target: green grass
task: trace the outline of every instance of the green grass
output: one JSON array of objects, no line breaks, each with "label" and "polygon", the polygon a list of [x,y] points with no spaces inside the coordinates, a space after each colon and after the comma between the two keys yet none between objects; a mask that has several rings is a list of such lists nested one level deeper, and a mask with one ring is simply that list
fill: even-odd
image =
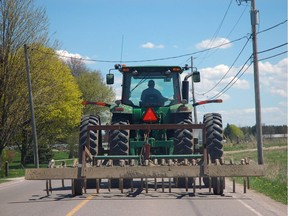
[{"label": "green grass", "polygon": [[[257,145],[256,140],[252,142],[240,142],[239,144],[227,143],[224,144],[224,151],[233,151],[249,149],[256,149],[257,147]],[[278,146],[287,146],[287,138],[278,138],[274,139],[264,139],[263,142],[263,147],[266,148]]]},{"label": "green grass", "polygon": [[[25,168],[35,168],[35,165],[33,164],[28,164],[23,167],[20,162],[21,160],[20,152],[16,151],[12,151],[15,153],[13,159],[13,160],[9,165],[9,173],[8,177],[0,177],[0,183],[2,183],[8,181],[8,178],[12,178],[21,177],[25,175]],[[65,160],[68,166],[72,165],[73,163],[73,159],[68,159],[69,154],[65,151],[56,151],[54,152],[53,153],[53,159],[56,160],[56,166],[60,165],[62,160]],[[42,168],[46,168],[47,166],[47,164],[39,164],[39,167]]]},{"label": "green grass", "polygon": [[[265,176],[261,177],[250,177],[250,186],[251,188],[268,196],[277,201],[287,205],[287,189],[288,191],[287,182],[287,148],[283,150],[278,149],[264,150],[263,153],[265,169]],[[245,152],[239,153],[229,154],[225,156],[225,160],[230,160],[228,159],[233,158],[234,162],[239,161],[243,158],[246,157],[253,161],[257,162],[257,152],[256,151],[252,152]],[[239,179],[235,179],[239,182],[243,181]]]}]

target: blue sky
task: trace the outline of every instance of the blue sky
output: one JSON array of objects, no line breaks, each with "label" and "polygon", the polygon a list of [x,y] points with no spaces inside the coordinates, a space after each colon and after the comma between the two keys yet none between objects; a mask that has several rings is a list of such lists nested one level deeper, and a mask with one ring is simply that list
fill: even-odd
[{"label": "blue sky", "polygon": [[[209,104],[197,107],[199,122],[204,114],[210,112],[218,112],[222,114],[224,126],[228,123],[240,126],[252,126],[256,123],[254,107],[255,107],[253,73],[253,65],[246,69],[250,63],[249,58],[252,53],[252,41],[247,39],[251,33],[250,14],[250,1],[238,5],[235,0],[110,0],[36,0],[37,5],[46,8],[47,15],[50,23],[50,35],[53,40],[59,41],[59,53],[65,55],[86,58],[90,60],[116,61],[110,62],[87,61],[87,66],[92,69],[100,70],[104,76],[114,64],[122,62],[128,65],[176,65],[183,66],[191,63],[191,56],[193,56],[193,65],[200,71],[202,80],[200,84],[195,84],[196,100],[198,101],[213,98],[226,87],[229,82],[234,83],[228,90],[218,97],[223,99],[223,104]],[[259,64],[262,118],[262,123],[268,125],[278,125],[287,124],[287,66],[288,62],[287,53],[279,55],[287,50],[287,0],[256,0],[256,7],[259,11],[258,40],[258,52],[265,51],[259,55]],[[240,78],[237,74],[243,66],[246,71]],[[115,84],[115,89],[119,98],[120,85]],[[207,48],[223,45],[217,49],[207,51]],[[148,60],[150,61],[138,62],[125,63],[125,61],[141,61]],[[120,73],[117,79],[120,84]],[[156,59],[166,59],[161,61]]]}]

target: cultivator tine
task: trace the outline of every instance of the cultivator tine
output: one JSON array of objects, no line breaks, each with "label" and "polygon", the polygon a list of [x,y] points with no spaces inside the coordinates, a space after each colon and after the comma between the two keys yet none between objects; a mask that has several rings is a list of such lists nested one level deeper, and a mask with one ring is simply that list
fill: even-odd
[{"label": "cultivator tine", "polygon": [[247,188],[249,191],[250,187],[250,178],[249,177],[245,177],[247,178]]},{"label": "cultivator tine", "polygon": [[220,177],[216,177],[216,181],[217,193],[218,195],[220,192]]},{"label": "cultivator tine", "polygon": [[197,193],[196,192],[196,182],[194,177],[193,179],[193,194]]},{"label": "cultivator tine", "polygon": [[246,183],[246,178],[244,176],[243,181],[243,187],[244,195],[246,193],[246,189],[247,189],[246,185],[247,181]]},{"label": "cultivator tine", "polygon": [[202,189],[202,179],[200,175],[199,180],[199,189]]},{"label": "cultivator tine", "polygon": [[187,193],[188,191],[188,177],[185,177],[185,189]]},{"label": "cultivator tine", "polygon": [[130,166],[135,166],[135,161],[136,160],[132,159],[130,161]]},{"label": "cultivator tine", "polygon": [[49,185],[48,181],[50,180],[46,180],[46,192],[48,197],[50,195],[49,190]]},{"label": "cultivator tine", "polygon": [[143,178],[141,178],[141,191],[143,191]]},{"label": "cultivator tine", "polygon": [[154,190],[157,191],[157,180],[158,179],[154,178]]},{"label": "cultivator tine", "polygon": [[108,190],[110,193],[111,189],[111,179],[108,179]]},{"label": "cultivator tine", "polygon": [[98,179],[96,179],[96,193],[99,194],[100,186],[100,180]]},{"label": "cultivator tine", "polygon": [[119,181],[119,188],[121,192],[122,194],[123,192],[123,186],[124,188],[123,182],[123,178],[120,178]]},{"label": "cultivator tine", "polygon": [[171,193],[171,178],[169,178],[169,193]]},{"label": "cultivator tine", "polygon": [[146,193],[148,193],[148,179],[146,177],[145,181],[145,185]]},{"label": "cultivator tine", "polygon": [[233,186],[233,193],[237,192],[236,191],[235,184],[235,178],[232,178]]},{"label": "cultivator tine", "polygon": [[131,192],[135,191],[134,190],[134,187],[133,180],[132,178],[130,184]]},{"label": "cultivator tine", "polygon": [[212,179],[213,178],[209,177],[209,193],[211,193],[212,183]]},{"label": "cultivator tine", "polygon": [[162,191],[164,194],[164,178],[162,178]]},{"label": "cultivator tine", "polygon": [[87,179],[84,179],[84,193],[87,193]]}]

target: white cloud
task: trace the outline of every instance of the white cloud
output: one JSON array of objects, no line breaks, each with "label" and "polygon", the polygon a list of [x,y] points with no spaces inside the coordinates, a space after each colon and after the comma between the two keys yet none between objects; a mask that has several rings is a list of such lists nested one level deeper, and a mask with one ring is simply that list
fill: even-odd
[{"label": "white cloud", "polygon": [[81,60],[86,64],[90,64],[95,62],[89,61],[92,60],[88,57],[82,56],[80,54],[76,53],[69,53],[68,51],[64,50],[56,50],[56,53],[60,56],[58,57],[64,61],[66,61],[70,58],[75,58]]},{"label": "white cloud", "polygon": [[273,65],[269,62],[259,62],[259,68],[260,80],[261,86],[264,91],[267,91],[273,95],[276,95],[287,98],[287,74],[288,62],[288,58],[286,58]]},{"label": "white cloud", "polygon": [[160,44],[159,45],[155,45],[155,44],[151,42],[147,42],[147,43],[141,45],[142,48],[151,49],[156,49],[154,48],[159,49],[165,48],[164,47],[164,45]]},{"label": "white cloud", "polygon": [[210,48],[217,47],[220,49],[226,49],[231,47],[233,45],[230,42],[230,40],[226,38],[216,38],[214,39],[207,39],[200,42],[201,43],[196,44],[196,48],[199,49],[206,49]]}]

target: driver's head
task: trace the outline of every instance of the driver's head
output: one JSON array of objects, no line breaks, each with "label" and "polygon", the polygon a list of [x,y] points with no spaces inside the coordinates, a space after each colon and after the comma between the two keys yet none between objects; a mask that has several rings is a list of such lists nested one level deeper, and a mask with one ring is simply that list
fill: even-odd
[{"label": "driver's head", "polygon": [[155,85],[155,84],[154,80],[149,80],[148,85],[150,87],[154,87]]}]

